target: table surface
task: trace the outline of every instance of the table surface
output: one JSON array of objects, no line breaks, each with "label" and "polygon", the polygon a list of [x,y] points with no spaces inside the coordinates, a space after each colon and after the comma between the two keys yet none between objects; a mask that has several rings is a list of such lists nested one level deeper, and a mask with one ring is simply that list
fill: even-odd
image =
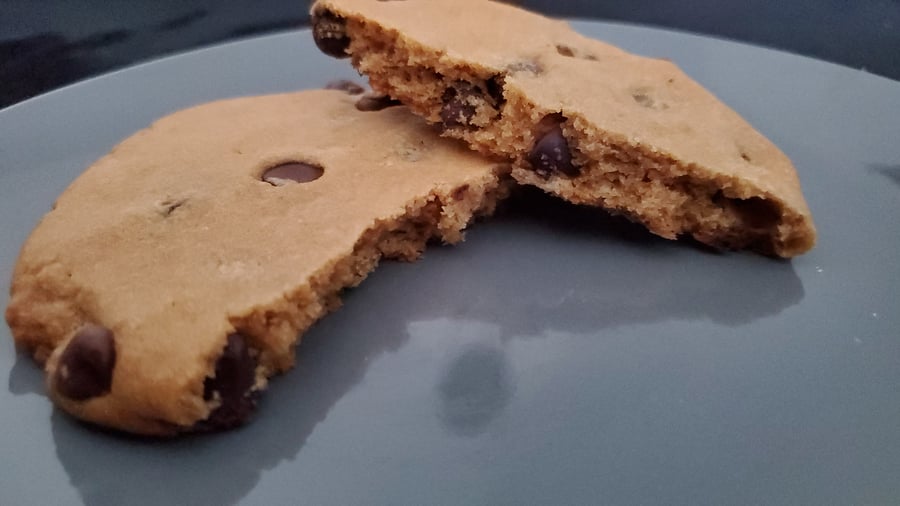
[{"label": "table surface", "polygon": [[[0,108],[76,81],[154,58],[220,42],[308,25],[308,2],[296,0],[257,0],[250,2],[211,0],[132,0],[128,2],[47,0],[3,0],[0,4]],[[629,22],[717,36],[762,45],[827,60],[900,80],[900,0],[870,0],[854,2],[835,0],[758,0],[750,3],[737,0],[632,0],[624,3],[617,0],[524,0],[516,2],[527,8],[553,16]]]}]

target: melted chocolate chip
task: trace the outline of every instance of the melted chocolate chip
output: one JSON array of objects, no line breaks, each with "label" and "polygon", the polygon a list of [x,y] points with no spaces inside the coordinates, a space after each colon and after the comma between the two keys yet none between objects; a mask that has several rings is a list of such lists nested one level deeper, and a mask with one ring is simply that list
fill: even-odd
[{"label": "melted chocolate chip", "polygon": [[227,343],[215,365],[215,376],[204,380],[204,400],[210,400],[217,396],[221,404],[200,424],[198,428],[210,430],[228,429],[243,424],[249,417],[256,405],[257,395],[250,390],[255,383],[256,361],[251,355],[244,336],[234,332],[227,337]]},{"label": "melted chocolate chip", "polygon": [[498,111],[505,101],[503,94],[503,76],[495,76],[484,82],[483,88],[475,84],[464,81],[457,81],[445,91],[442,97],[442,107],[440,113],[443,128],[470,127],[475,127],[472,121],[476,115],[479,105],[486,105]]},{"label": "melted chocolate chip", "polygon": [[274,186],[283,186],[290,183],[304,183],[316,180],[323,175],[324,169],[319,166],[302,162],[288,162],[273,167],[266,170],[262,177],[262,180]]},{"label": "melted chocolate chip", "polygon": [[55,387],[60,394],[70,399],[80,401],[104,395],[110,391],[116,360],[115,340],[112,331],[105,327],[97,325],[84,325],[74,336],[67,345],[59,360],[55,376]]},{"label": "melted chocolate chip", "polygon": [[444,128],[452,128],[464,126],[469,126],[476,112],[477,91],[470,85],[463,87],[452,87],[447,89],[442,97],[443,105],[440,112],[441,121]]},{"label": "melted chocolate chip", "polygon": [[323,53],[336,58],[344,58],[349,57],[347,50],[350,43],[350,39],[346,33],[345,19],[329,11],[321,11],[312,15],[312,29],[314,40],[317,46]]},{"label": "melted chocolate chip", "polygon": [[561,173],[567,176],[577,176],[579,169],[573,165],[568,143],[562,132],[560,124],[556,124],[544,133],[536,142],[526,159],[536,173],[545,178],[556,173]]},{"label": "melted chocolate chip", "polygon": [[326,84],[325,89],[332,90],[337,90],[346,92],[351,95],[358,95],[365,92],[365,88],[357,83],[347,80],[335,80]]},{"label": "melted chocolate chip", "polygon": [[391,97],[384,95],[366,94],[359,99],[356,103],[356,107],[358,110],[367,112],[378,111],[389,107],[402,105],[400,101],[391,98]]}]

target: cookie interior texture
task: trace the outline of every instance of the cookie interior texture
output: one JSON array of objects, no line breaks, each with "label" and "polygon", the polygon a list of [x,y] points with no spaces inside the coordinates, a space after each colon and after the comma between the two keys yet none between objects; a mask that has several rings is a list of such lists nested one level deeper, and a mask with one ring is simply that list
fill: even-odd
[{"label": "cookie interior texture", "polygon": [[133,433],[163,435],[242,424],[269,376],[292,367],[298,336],[321,317],[339,306],[341,289],[359,284],[382,258],[415,260],[431,240],[456,243],[475,216],[490,214],[508,190],[508,166],[477,155],[455,142],[439,138],[424,122],[400,106],[364,111],[356,107],[357,98],[344,92],[323,90],[216,102],[177,112],[122,142],[72,183],[26,241],[15,269],[6,317],[18,346],[31,352],[46,367],[48,393],[61,408],[84,420]]},{"label": "cookie interior texture", "polygon": [[521,183],[534,185],[574,203],[600,206],[644,224],[651,232],[670,239],[686,234],[712,246],[734,249],[747,248],[788,258],[807,251],[815,244],[816,232],[793,165],[783,153],[742,118],[668,61],[641,57],[578,34],[567,25],[508,5],[482,0],[420,1],[320,0],[312,7],[313,21],[328,20],[332,56],[350,56],[354,66],[369,78],[372,88],[400,100],[430,122],[442,125],[444,135],[465,140],[475,151],[507,157],[513,164],[513,177]]}]

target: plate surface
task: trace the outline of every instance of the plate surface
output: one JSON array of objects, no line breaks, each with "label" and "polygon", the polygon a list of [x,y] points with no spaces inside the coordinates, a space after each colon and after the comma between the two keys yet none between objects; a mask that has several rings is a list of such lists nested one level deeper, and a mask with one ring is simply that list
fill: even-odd
[{"label": "plate surface", "polygon": [[[794,159],[821,236],[815,250],[788,263],[742,253],[719,254],[649,236],[639,228],[533,194],[541,209],[522,204],[472,229],[462,246],[433,248],[416,264],[384,263],[362,286],[346,294],[344,307],[313,328],[300,348],[296,370],[274,380],[252,425],[230,433],[160,443],[113,435],[83,426],[54,409],[44,396],[40,372],[27,356],[17,355],[5,324],[0,331],[0,378],[9,378],[0,392],[0,503],[7,504],[622,504],[896,504],[900,499],[900,125],[900,83],[820,61],[709,38],[632,26],[576,21],[576,29],[643,54],[670,58],[749,120]],[[7,286],[18,248],[56,196],[88,165],[122,139],[168,112],[217,98],[319,87],[331,79],[356,77],[348,63],[319,55],[305,30],[238,42],[172,57],[86,81],[0,111],[0,219],[5,235],[0,247],[0,282]]]}]

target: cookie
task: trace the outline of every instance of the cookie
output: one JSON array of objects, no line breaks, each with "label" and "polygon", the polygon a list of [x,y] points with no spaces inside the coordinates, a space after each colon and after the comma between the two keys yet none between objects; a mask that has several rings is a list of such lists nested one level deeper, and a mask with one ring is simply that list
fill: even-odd
[{"label": "cookie", "polygon": [[521,183],[535,186],[575,203],[599,206],[642,223],[654,234],[673,239],[685,235],[715,247],[753,250],[790,258],[812,248],[817,234],[791,161],[759,132],[670,61],[641,57],[578,34],[563,22],[549,19],[509,5],[482,0],[427,1],[319,0],[312,6],[313,35],[320,50],[334,57],[348,57],[376,91],[390,95],[442,129],[445,136],[462,139],[479,152],[503,156],[513,163],[513,177]]},{"label": "cookie", "polygon": [[134,433],[166,436],[191,431],[234,427],[246,421],[269,377],[291,368],[299,336],[322,316],[338,307],[341,289],[359,284],[382,258],[414,260],[431,239],[455,244],[474,217],[489,214],[508,189],[508,166],[479,156],[455,141],[443,139],[408,110],[367,95],[321,90],[215,102],[174,113],[122,142],[74,181],[26,240],[15,268],[6,316],[17,344],[45,365],[49,395],[58,406],[82,420]]}]

